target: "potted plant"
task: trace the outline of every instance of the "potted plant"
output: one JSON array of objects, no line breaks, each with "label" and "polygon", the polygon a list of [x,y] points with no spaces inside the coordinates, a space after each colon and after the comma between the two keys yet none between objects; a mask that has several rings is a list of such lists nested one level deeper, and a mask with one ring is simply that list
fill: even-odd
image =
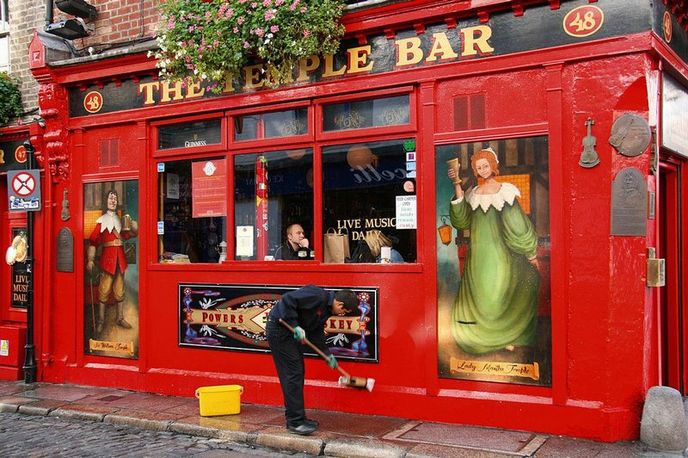
[{"label": "potted plant", "polygon": [[312,55],[334,54],[344,33],[344,27],[339,21],[345,6],[344,0],[166,0],[161,4],[162,20],[158,32],[159,51],[155,53],[161,78],[169,80],[181,80],[189,77],[206,79],[215,82],[211,89],[240,75],[241,68],[255,60],[264,62],[267,75],[265,83],[272,87],[292,80],[293,69],[299,60]]},{"label": "potted plant", "polygon": [[21,93],[19,89],[19,82],[17,79],[13,78],[5,72],[0,72],[0,126],[8,124],[9,122],[23,114],[23,109],[21,97]]}]

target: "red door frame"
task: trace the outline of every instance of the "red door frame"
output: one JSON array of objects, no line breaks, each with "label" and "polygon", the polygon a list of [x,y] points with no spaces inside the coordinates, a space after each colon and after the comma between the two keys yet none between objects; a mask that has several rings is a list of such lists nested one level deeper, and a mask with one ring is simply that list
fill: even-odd
[{"label": "red door frame", "polygon": [[685,232],[686,228],[682,221],[686,219],[680,204],[686,200],[681,197],[685,194],[682,184],[686,171],[685,162],[669,156],[662,158],[659,165],[658,226],[658,257],[665,259],[666,265],[665,278],[666,282],[659,292],[658,316],[659,332],[659,372],[661,385],[673,387],[685,395],[688,391],[688,315],[685,311],[685,273],[682,267],[682,242],[686,240]]}]

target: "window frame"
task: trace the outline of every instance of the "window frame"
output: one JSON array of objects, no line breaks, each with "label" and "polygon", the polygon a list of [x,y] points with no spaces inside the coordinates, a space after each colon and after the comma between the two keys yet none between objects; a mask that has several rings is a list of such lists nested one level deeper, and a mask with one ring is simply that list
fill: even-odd
[{"label": "window frame", "polygon": [[[264,106],[260,106],[235,110],[229,110],[225,112],[225,116],[228,120],[227,127],[227,132],[228,144],[230,149],[268,148],[274,146],[296,143],[307,142],[315,143],[315,119],[313,105],[310,100]],[[278,137],[272,137],[268,138],[263,136],[255,139],[239,140],[235,140],[234,135],[234,128],[235,118],[239,116],[254,115],[260,115],[290,110],[302,108],[307,109],[307,134]],[[259,128],[259,132],[264,129]]]},{"label": "window frame", "polygon": [[7,61],[5,62],[0,61],[0,71],[4,71],[9,74],[11,71],[11,56],[9,10],[9,0],[0,0],[0,38],[6,42],[6,47]]},{"label": "window frame", "polygon": [[[323,262],[323,199],[322,176],[323,148],[350,143],[373,142],[407,139],[414,139],[418,146],[422,144],[417,124],[418,88],[412,84],[362,92],[350,92],[329,97],[314,97],[304,100],[224,110],[222,114],[222,144],[199,147],[179,148],[160,150],[158,146],[158,126],[217,118],[218,112],[190,116],[170,118],[151,122],[151,144],[153,168],[159,162],[187,160],[192,161],[211,156],[216,157],[224,156],[227,164],[227,207],[226,226],[227,258],[221,265],[240,271],[293,270],[296,262],[300,271],[321,272],[354,272],[363,269],[368,272],[419,272],[423,270],[422,251],[419,246],[424,234],[419,224],[416,230],[416,261],[401,263],[328,264]],[[290,261],[240,260],[235,257],[236,231],[234,192],[234,179],[235,156],[241,154],[252,154],[291,150],[301,148],[311,149],[313,165],[313,211],[311,248],[315,251],[315,259],[305,261]],[[334,103],[400,96],[409,95],[409,123],[400,125],[375,127],[337,131],[324,131],[322,124],[323,105]],[[295,108],[308,108],[308,133],[304,135],[234,141],[233,137],[234,119],[237,115],[261,114],[287,110]],[[156,249],[150,265],[155,270],[205,270],[215,263],[194,263],[186,264],[160,263]],[[422,176],[422,162],[419,158],[416,182],[416,194],[420,203],[423,193],[419,184]],[[157,196],[151,221],[157,222],[159,196]],[[158,184],[157,169],[151,168],[156,188]]]},{"label": "window frame", "polygon": [[[216,112],[217,113],[206,114],[170,119],[153,121],[150,124],[152,130],[151,135],[151,147],[154,159],[173,157],[184,157],[190,154],[224,154],[227,150],[227,118]],[[210,121],[220,119],[220,141],[219,143],[202,146],[181,147],[162,149],[158,148],[159,144],[159,127],[198,121]]]},{"label": "window frame", "polygon": [[[357,94],[353,96],[350,94],[331,97],[325,97],[314,101],[316,110],[315,117],[317,121],[316,130],[316,136],[321,142],[338,141],[345,141],[349,139],[372,136],[379,134],[402,135],[408,132],[417,132],[417,118],[416,114],[417,110],[416,93],[413,86],[403,86],[398,87],[369,91]],[[389,126],[383,126],[367,127],[356,129],[349,129],[334,131],[325,131],[323,126],[324,112],[324,106],[337,103],[362,101],[393,97],[404,95],[408,95],[409,99],[409,123]]]}]

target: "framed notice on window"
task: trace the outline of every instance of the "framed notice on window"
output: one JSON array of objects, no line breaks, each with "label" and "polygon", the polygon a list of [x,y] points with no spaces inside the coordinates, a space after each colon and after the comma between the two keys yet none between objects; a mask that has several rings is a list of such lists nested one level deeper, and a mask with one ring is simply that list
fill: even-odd
[{"label": "framed notice on window", "polygon": [[213,159],[211,160],[198,161],[192,163],[192,214],[194,218],[210,217],[217,216],[226,216],[226,159]]}]

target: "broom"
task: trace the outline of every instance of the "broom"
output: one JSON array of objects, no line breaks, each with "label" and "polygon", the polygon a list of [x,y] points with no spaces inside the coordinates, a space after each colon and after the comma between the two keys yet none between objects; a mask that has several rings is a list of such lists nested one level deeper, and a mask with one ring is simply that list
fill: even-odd
[{"label": "broom", "polygon": [[[375,383],[375,379],[371,378],[358,377],[352,376],[346,371],[338,365],[337,369],[342,375],[338,381],[339,385],[357,388],[364,388],[370,392],[372,392]],[[304,343],[307,345],[326,361],[329,361],[329,357],[308,339],[304,337]],[[294,328],[282,319],[280,317],[279,322],[291,332],[294,333]]]}]

